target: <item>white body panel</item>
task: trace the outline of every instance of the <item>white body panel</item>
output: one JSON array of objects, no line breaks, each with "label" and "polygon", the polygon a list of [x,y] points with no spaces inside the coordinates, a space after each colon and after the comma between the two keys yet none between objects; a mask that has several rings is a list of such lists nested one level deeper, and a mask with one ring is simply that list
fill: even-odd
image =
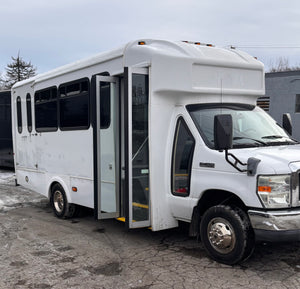
[{"label": "white body panel", "polygon": [[[109,53],[100,54],[86,60],[77,62],[17,84],[13,88],[13,106],[15,166],[18,183],[48,196],[51,184],[55,180],[61,182],[65,189],[69,202],[94,208],[94,182],[95,178],[93,169],[94,157],[92,124],[87,130],[71,131],[63,131],[36,133],[33,125],[33,133],[28,133],[26,126],[26,109],[24,100],[22,104],[23,132],[19,134],[16,128],[17,119],[15,105],[17,96],[24,96],[29,92],[33,96],[35,91],[85,77],[91,79],[93,75],[106,72],[111,76],[123,78],[124,67],[139,68],[149,68],[149,112],[148,116],[149,134],[149,172],[150,208],[150,223],[154,231],[177,226],[177,220],[191,221],[193,210],[205,192],[209,190],[218,190],[227,191],[238,196],[246,206],[261,208],[262,205],[256,194],[257,174],[283,174],[290,173],[289,163],[300,160],[299,146],[247,149],[237,149],[233,152],[241,159],[245,161],[250,157],[257,157],[261,160],[256,176],[249,176],[236,170],[225,161],[224,153],[208,148],[202,139],[186,108],[187,104],[212,103],[237,103],[255,105],[257,97],[264,94],[264,72],[263,65],[252,57],[242,52],[177,42],[146,40],[146,45],[140,45],[135,41],[122,48]],[[177,121],[181,116],[184,120],[196,142],[192,167],[191,186],[190,196],[184,198],[171,194],[171,168],[175,129]],[[108,150],[114,144],[104,139],[111,139],[113,131],[103,133],[101,147]],[[115,133],[120,133],[122,155],[126,154],[124,147],[124,127]],[[216,164],[214,168],[203,168],[198,166],[200,162]],[[103,158],[100,168],[110,165],[114,161]],[[103,175],[103,180],[113,183],[112,177]],[[125,94],[121,91],[121,102],[123,106]],[[78,192],[72,192],[72,187],[78,187]],[[34,125],[34,98],[32,104]],[[120,110],[124,115],[124,106]],[[112,203],[112,210],[116,209]],[[123,167],[124,160],[120,162]],[[121,168],[119,174],[123,175]]]}]

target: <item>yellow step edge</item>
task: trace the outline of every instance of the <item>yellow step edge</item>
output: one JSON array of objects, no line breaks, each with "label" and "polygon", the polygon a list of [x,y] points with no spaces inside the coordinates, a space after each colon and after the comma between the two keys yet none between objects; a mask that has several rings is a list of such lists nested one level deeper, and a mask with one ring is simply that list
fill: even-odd
[{"label": "yellow step edge", "polygon": [[147,205],[134,202],[132,204],[133,207],[137,207],[147,209],[149,209],[149,206]]}]

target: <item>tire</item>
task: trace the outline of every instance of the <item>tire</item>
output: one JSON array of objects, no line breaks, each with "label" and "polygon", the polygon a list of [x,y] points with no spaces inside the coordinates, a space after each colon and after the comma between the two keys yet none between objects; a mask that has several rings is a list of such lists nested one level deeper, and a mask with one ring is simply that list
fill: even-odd
[{"label": "tire", "polygon": [[210,208],[205,212],[201,220],[200,227],[200,233],[201,239],[206,250],[211,257],[218,262],[229,265],[233,265],[240,262],[252,254],[254,246],[254,235],[247,214],[239,208],[232,208],[228,206],[219,205]]},{"label": "tire", "polygon": [[52,187],[51,192],[50,203],[55,215],[59,218],[72,218],[75,214],[77,210],[76,209],[76,205],[74,204],[69,204],[64,190],[60,184],[56,184]]},{"label": "tire", "polygon": [[249,258],[250,258],[254,251],[255,245],[255,236],[254,231],[252,227],[248,216],[245,211],[237,207],[233,209],[238,213],[242,220],[245,226],[248,238],[247,239],[245,251],[243,257],[241,261],[245,261]]}]

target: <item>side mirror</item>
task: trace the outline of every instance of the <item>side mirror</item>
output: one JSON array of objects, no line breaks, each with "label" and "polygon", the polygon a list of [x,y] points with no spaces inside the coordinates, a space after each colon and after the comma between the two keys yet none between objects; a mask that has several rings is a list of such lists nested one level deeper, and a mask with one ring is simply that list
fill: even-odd
[{"label": "side mirror", "polygon": [[287,114],[283,114],[282,121],[282,125],[284,129],[288,132],[288,134],[292,135],[292,124],[291,117],[289,113],[285,113]]},{"label": "side mirror", "polygon": [[226,150],[232,148],[233,129],[232,120],[232,116],[228,114],[224,114],[220,115],[216,115],[214,118],[214,139],[215,149],[218,150]]}]

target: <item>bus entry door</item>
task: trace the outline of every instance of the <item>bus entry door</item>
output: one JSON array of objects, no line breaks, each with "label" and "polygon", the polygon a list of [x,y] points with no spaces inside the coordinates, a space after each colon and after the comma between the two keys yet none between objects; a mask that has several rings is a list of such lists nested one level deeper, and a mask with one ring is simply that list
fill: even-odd
[{"label": "bus entry door", "polygon": [[127,103],[125,106],[127,117],[125,123],[126,134],[127,152],[125,157],[126,163],[126,174],[127,200],[126,205],[127,205],[125,217],[126,221],[126,226],[130,228],[145,227],[150,226],[150,200],[149,171],[149,134],[148,130],[149,92],[149,84],[148,69],[144,68],[133,68],[129,67],[125,69],[125,77],[127,97],[125,97]]},{"label": "bus entry door", "polygon": [[98,168],[97,172],[98,176],[98,219],[119,217],[119,194],[118,181],[119,163],[119,151],[118,147],[119,139],[118,125],[119,121],[118,117],[119,115],[119,96],[119,82],[118,78],[105,76],[96,76],[96,103],[97,107],[96,111],[97,117],[97,124]]}]

